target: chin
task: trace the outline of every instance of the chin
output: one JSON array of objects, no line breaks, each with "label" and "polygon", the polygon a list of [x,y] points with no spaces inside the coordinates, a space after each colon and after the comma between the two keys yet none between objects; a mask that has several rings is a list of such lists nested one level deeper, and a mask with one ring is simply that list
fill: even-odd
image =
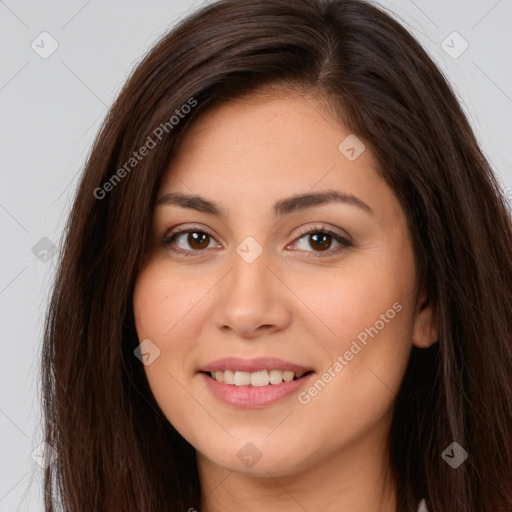
[{"label": "chin", "polygon": [[214,452],[211,451],[211,440],[209,440],[210,448],[205,451],[197,450],[212,463],[225,469],[231,471],[257,477],[266,477],[270,475],[275,477],[291,475],[308,467],[308,460],[314,458],[305,454],[303,443],[292,444],[288,436],[288,441],[283,437],[272,441],[264,438],[253,442],[248,440],[237,442],[232,441]]}]

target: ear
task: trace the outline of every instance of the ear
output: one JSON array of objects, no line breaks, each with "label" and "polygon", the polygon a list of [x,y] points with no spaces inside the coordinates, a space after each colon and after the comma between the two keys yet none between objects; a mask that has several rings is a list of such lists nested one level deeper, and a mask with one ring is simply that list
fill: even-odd
[{"label": "ear", "polygon": [[439,329],[438,320],[436,313],[428,298],[425,287],[423,289],[418,300],[416,316],[413,334],[413,345],[419,348],[427,348],[437,342]]}]

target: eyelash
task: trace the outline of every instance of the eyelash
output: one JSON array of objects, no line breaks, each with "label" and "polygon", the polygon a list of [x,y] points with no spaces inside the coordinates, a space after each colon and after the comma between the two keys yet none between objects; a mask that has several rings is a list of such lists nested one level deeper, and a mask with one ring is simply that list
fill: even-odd
[{"label": "eyelash", "polygon": [[[207,230],[198,226],[187,227],[181,228],[176,228],[166,234],[162,242],[163,247],[176,253],[186,256],[196,256],[197,252],[201,253],[206,251],[206,249],[198,250],[186,250],[176,247],[169,249],[175,243],[175,238],[182,234],[191,233],[203,233],[215,240],[214,236]],[[322,253],[324,252],[329,253],[325,256],[306,256],[313,258],[319,258],[331,256],[339,253],[348,248],[353,246],[352,242],[329,228],[322,225],[321,228],[311,228],[303,231],[301,230],[298,237],[294,241],[299,240],[310,234],[326,234],[332,236],[341,246],[334,250],[328,249],[325,251],[302,251],[305,252]]]}]

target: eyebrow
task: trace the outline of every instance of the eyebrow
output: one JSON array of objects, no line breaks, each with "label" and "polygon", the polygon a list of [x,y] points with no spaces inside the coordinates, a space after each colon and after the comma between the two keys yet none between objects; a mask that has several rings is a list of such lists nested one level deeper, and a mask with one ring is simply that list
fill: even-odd
[{"label": "eyebrow", "polygon": [[[374,214],[373,210],[362,200],[354,195],[333,190],[326,190],[321,192],[300,194],[289,197],[278,201],[274,204],[273,210],[275,218],[313,207],[333,202],[342,203],[357,207],[372,215]],[[171,192],[161,197],[157,202],[157,206],[170,205],[174,205],[221,217],[227,218],[227,214],[225,210],[214,202],[198,195],[190,195],[179,192]]]}]

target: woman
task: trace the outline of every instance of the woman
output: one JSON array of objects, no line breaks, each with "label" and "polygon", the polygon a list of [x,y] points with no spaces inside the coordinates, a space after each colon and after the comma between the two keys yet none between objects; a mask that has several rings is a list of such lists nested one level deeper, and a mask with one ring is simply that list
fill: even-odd
[{"label": "woman", "polygon": [[42,361],[46,440],[59,454],[45,474],[46,509],[53,512],[61,503],[66,511],[258,510],[503,511],[512,511],[512,299],[511,222],[495,178],[449,85],[416,40],[387,14],[362,0],[262,0],[255,2],[224,0],[202,8],[166,35],[135,70],[111,110],[92,149],[74,203],[48,316]]}]

